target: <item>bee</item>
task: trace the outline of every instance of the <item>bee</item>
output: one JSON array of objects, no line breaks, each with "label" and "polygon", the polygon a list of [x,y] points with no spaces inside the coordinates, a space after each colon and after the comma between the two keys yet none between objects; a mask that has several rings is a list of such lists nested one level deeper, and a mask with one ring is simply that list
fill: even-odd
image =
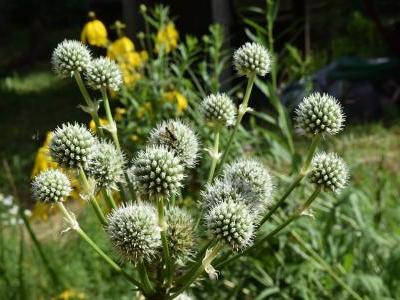
[{"label": "bee", "polygon": [[[177,138],[174,132],[175,131],[175,127],[174,129],[173,125],[168,125],[170,126],[166,126],[165,129],[166,133],[167,133],[169,138],[174,142],[178,141],[177,140]],[[173,128],[170,128],[171,127]]]}]

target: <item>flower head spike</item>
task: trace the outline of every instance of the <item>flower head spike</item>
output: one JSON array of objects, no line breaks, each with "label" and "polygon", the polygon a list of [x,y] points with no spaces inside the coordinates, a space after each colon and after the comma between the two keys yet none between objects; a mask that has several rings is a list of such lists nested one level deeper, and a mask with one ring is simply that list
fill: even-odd
[{"label": "flower head spike", "polygon": [[206,186],[205,190],[201,192],[202,205],[207,208],[217,205],[219,203],[229,201],[237,202],[246,203],[246,200],[236,187],[234,187],[230,181],[223,180],[216,178],[213,183]]},{"label": "flower head spike", "polygon": [[260,44],[247,42],[234,52],[233,61],[235,68],[240,75],[247,75],[255,74],[260,76],[264,76],[270,71],[271,67],[271,57],[268,51],[265,47]]},{"label": "flower head spike", "polygon": [[199,150],[199,144],[198,139],[196,135],[190,127],[184,123],[178,120],[168,120],[170,121],[165,121],[157,125],[157,127],[151,132],[150,139],[150,143],[154,145],[159,145],[165,147],[176,155],[180,160],[181,164],[189,168],[194,166],[196,162]]},{"label": "flower head spike", "polygon": [[52,55],[52,63],[54,71],[61,77],[72,77],[75,71],[81,73],[86,71],[92,59],[89,49],[84,45],[80,42],[75,40],[65,40],[58,44],[54,51]]},{"label": "flower head spike", "polygon": [[88,161],[86,169],[90,177],[91,176],[95,179],[98,186],[102,188],[117,189],[117,183],[123,182],[124,172],[124,167],[125,161],[124,156],[112,143],[103,141],[96,144],[96,147],[93,154]]},{"label": "flower head spike", "polygon": [[240,159],[225,167],[223,174],[225,180],[231,183],[246,200],[246,202],[252,210],[256,211],[266,209],[271,202],[271,196],[273,188],[271,177],[267,168],[259,161],[255,159]]},{"label": "flower head spike", "polygon": [[304,98],[303,100],[295,111],[296,117],[295,115],[296,126],[300,131],[310,135],[317,134],[325,134],[334,135],[342,130],[345,118],[340,104],[335,98],[327,94],[314,93],[309,96]]},{"label": "flower head spike", "polygon": [[86,75],[87,80],[89,85],[94,89],[99,89],[106,88],[112,91],[118,91],[122,83],[122,77],[121,72],[117,64],[109,58],[102,57],[94,60],[92,62],[88,68]]},{"label": "flower head spike", "polygon": [[223,94],[217,93],[219,94],[212,94],[204,98],[201,104],[200,108],[203,116],[205,120],[209,123],[219,126],[224,126],[228,127],[233,125],[235,122],[236,112],[236,108],[233,102],[227,94],[221,93]]},{"label": "flower head spike", "polygon": [[189,258],[192,253],[194,244],[194,226],[193,221],[190,215],[186,210],[176,207],[170,207],[166,213],[166,221],[168,225],[167,232],[167,238],[171,257],[175,260],[179,259],[179,260],[183,261]]},{"label": "flower head spike", "polygon": [[206,220],[207,226],[212,236],[215,240],[224,242],[234,250],[240,250],[245,248],[250,244],[251,244],[254,231],[253,217],[245,203],[240,203],[233,201],[224,201],[217,204],[209,210],[206,216]]},{"label": "flower head spike", "polygon": [[141,194],[151,197],[168,197],[177,193],[179,189],[182,185],[182,181],[184,177],[184,169],[178,157],[164,146],[148,146],[146,149],[139,152],[134,160],[133,165],[134,166],[133,171],[136,185]]},{"label": "flower head spike", "polygon": [[158,249],[161,245],[161,241],[160,236],[156,213],[154,207],[146,204],[133,204],[121,207],[120,207],[112,211],[108,218],[108,224],[106,229],[112,245],[120,255],[123,258],[134,263],[145,261],[151,261],[157,253]]},{"label": "flower head spike", "polygon": [[325,190],[330,190],[334,192],[338,192],[345,187],[349,177],[347,165],[337,154],[333,153],[328,153],[322,152],[317,154],[316,154],[312,161],[312,165],[311,170],[309,175],[310,181],[316,185],[321,187]]},{"label": "flower head spike", "polygon": [[42,172],[33,179],[32,184],[32,189],[33,197],[44,202],[51,202],[53,203],[62,201],[70,195],[71,191],[71,185],[70,181],[67,176],[60,171],[55,169],[49,169]]},{"label": "flower head spike", "polygon": [[85,126],[76,123],[72,124],[66,123],[68,124],[63,124],[54,131],[54,135],[50,143],[50,155],[60,166],[67,168],[76,168],[80,166],[85,167],[90,155],[94,153],[97,140]]}]

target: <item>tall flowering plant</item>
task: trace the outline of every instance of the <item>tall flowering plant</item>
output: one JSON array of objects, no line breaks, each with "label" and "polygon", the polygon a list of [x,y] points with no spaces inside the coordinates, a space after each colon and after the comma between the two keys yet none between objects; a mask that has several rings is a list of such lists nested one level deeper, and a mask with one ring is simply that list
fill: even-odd
[{"label": "tall flowering plant", "polygon": [[[256,43],[247,43],[234,52],[233,59],[236,72],[247,80],[247,86],[242,103],[237,107],[229,96],[223,93],[208,94],[196,108],[203,119],[195,121],[211,130],[213,143],[212,148],[206,149],[204,158],[211,161],[207,178],[195,178],[201,185],[201,191],[194,206],[183,208],[182,193],[189,176],[202,161],[200,130],[189,123],[178,119],[161,120],[150,133],[146,145],[129,159],[123,150],[108,100],[110,92],[118,91],[122,84],[121,72],[116,63],[108,58],[93,58],[86,46],[76,41],[64,41],[58,45],[53,54],[54,70],[61,76],[75,78],[85,101],[84,110],[90,114],[96,125],[95,133],[79,123],[62,124],[55,130],[49,146],[51,158],[62,168],[46,170],[35,177],[32,183],[33,196],[37,199],[57,207],[64,216],[69,228],[74,231],[112,268],[123,276],[147,299],[172,299],[185,297],[192,284],[206,274],[212,279],[217,279],[224,266],[250,252],[281,232],[304,214],[322,192],[339,192],[345,187],[348,180],[348,170],[344,161],[335,153],[317,152],[320,140],[342,131],[344,120],[342,109],[338,101],[329,95],[315,93],[303,99],[295,113],[295,121],[298,131],[311,140],[309,148],[299,172],[288,186],[279,187],[283,192],[275,196],[272,176],[269,168],[259,158],[242,156],[228,162],[228,156],[244,116],[248,112],[253,85],[257,77],[264,77],[271,69],[272,62],[268,49]],[[77,218],[64,204],[71,192],[71,178],[78,178],[81,188],[81,196],[89,202],[99,221],[99,230],[104,230],[119,260],[115,260],[98,245],[81,227]],[[260,229],[265,223],[269,222],[293,191],[307,178],[314,187],[310,195],[275,228],[266,234]],[[98,109],[103,105],[108,121],[105,126],[99,123]],[[101,101],[94,100],[87,90],[87,86],[101,97]],[[228,132],[226,143],[221,143],[220,134]],[[106,204],[109,209],[104,209],[102,204]],[[360,297],[351,290],[355,298]]]}]

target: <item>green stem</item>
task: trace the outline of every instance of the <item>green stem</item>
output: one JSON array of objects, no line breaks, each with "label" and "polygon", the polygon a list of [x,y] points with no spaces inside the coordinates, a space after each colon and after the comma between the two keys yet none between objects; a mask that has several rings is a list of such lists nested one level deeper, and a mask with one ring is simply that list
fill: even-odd
[{"label": "green stem", "polygon": [[211,263],[219,253],[223,247],[223,243],[218,243],[208,251],[206,251],[206,253],[202,261],[199,262],[195,265],[194,265],[192,269],[188,271],[188,274],[184,277],[188,279],[179,287],[174,291],[173,289],[173,295],[169,298],[172,299],[176,297],[181,293],[185,291],[196,279],[198,277],[202,274],[206,267],[211,266]]},{"label": "green stem", "polygon": [[95,123],[97,132],[98,132],[101,137],[105,137],[103,131],[101,127],[100,121],[97,110],[96,104],[91,98],[84,84],[81,76],[79,72],[75,71],[74,73],[74,77],[76,81],[82,95],[86,103],[87,107],[90,110],[88,111]]},{"label": "green stem", "polygon": [[242,103],[239,108],[237,119],[234,128],[231,133],[226,146],[225,147],[221,160],[218,166],[218,170],[221,168],[224,163],[226,159],[231,145],[235,135],[240,125],[242,119],[246,112],[247,112],[248,104],[256,76],[256,74],[251,74],[253,75],[249,75],[246,89],[244,98]]},{"label": "green stem", "polygon": [[107,263],[118,273],[122,274],[126,278],[140,289],[143,290],[141,283],[123,269],[115,262],[104,252],[100,249],[98,245],[82,230],[76,220],[68,211],[65,207],[62,202],[58,202],[57,205],[66,218],[67,221],[70,225],[72,230],[78,233],[79,236]]},{"label": "green stem", "polygon": [[217,267],[221,267],[231,262],[248,253],[254,249],[270,239],[280,232],[295,220],[301,216],[304,211],[308,208],[317,197],[322,189],[319,186],[307,200],[307,201],[300,206],[291,216],[287,218],[285,222],[284,222],[278,226],[272,231],[262,238],[256,242],[250,247],[245,250],[218,264]]},{"label": "green stem", "polygon": [[101,91],[103,99],[104,108],[105,108],[106,115],[108,122],[109,130],[112,136],[112,138],[118,150],[121,151],[121,149],[117,133],[117,130],[116,125],[113,119],[107,93],[107,89],[106,88],[102,88]]},{"label": "green stem", "polygon": [[164,209],[164,202],[163,197],[159,197],[157,200],[158,218],[158,223],[160,228],[160,232],[162,243],[163,263],[165,266],[165,271],[167,282],[169,283],[171,279],[172,274],[172,270],[171,261],[168,243],[167,238],[167,230],[168,226],[165,220]]},{"label": "green stem", "polygon": [[95,212],[95,213],[102,225],[106,225],[107,223],[106,219],[96,199],[91,190],[91,188],[85,173],[82,166],[80,164],[79,169],[79,176],[83,185],[85,195],[86,194],[88,194],[89,198],[89,202]]},{"label": "green stem", "polygon": [[305,162],[304,163],[299,174],[297,175],[281,197],[261,220],[258,226],[259,229],[264,223],[270,219],[270,218],[284,202],[287,198],[292,192],[301,182],[308,172],[309,167],[317,147],[321,139],[320,135],[315,135],[308,150]]},{"label": "green stem", "polygon": [[218,158],[219,154],[218,152],[219,150],[219,143],[220,131],[218,127],[215,131],[215,135],[214,146],[212,152],[212,161],[209,173],[207,184],[211,184],[212,181],[214,176],[215,170],[219,157]]},{"label": "green stem", "polygon": [[108,189],[103,189],[102,192],[102,194],[107,203],[111,209],[115,209],[117,206],[110,190]]},{"label": "green stem", "polygon": [[324,268],[334,280],[348,292],[354,299],[359,300],[363,300],[363,298],[359,295],[337,275],[330,265],[327,264],[321,256],[310,247],[307,244],[294,230],[291,234],[294,238],[306,252],[309,252],[312,258]]},{"label": "green stem", "polygon": [[147,270],[146,266],[144,262],[142,262],[138,264],[138,269],[143,286],[144,290],[144,293],[148,295],[151,295],[154,291],[152,284],[148,276]]}]

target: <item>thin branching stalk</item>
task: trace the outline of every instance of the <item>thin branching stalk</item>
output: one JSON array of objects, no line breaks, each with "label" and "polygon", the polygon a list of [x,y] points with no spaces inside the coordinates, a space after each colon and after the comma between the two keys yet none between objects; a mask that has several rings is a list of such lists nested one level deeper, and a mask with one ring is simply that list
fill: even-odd
[{"label": "thin branching stalk", "polygon": [[112,195],[112,192],[108,189],[103,189],[102,192],[103,197],[107,203],[110,208],[111,209],[115,209],[117,206],[115,201]]},{"label": "thin branching stalk", "polygon": [[165,220],[164,209],[164,201],[163,197],[159,197],[157,200],[158,219],[158,223],[160,228],[160,232],[162,243],[163,263],[165,266],[165,279],[166,277],[168,283],[170,282],[172,274],[172,268],[168,242],[167,237],[167,231],[168,225]]},{"label": "thin branching stalk", "polygon": [[146,266],[144,262],[142,262],[138,264],[138,268],[139,274],[141,279],[145,294],[150,295],[154,293],[154,289],[152,284],[149,278]]},{"label": "thin branching stalk", "polygon": [[212,180],[213,180],[216,167],[219,157],[219,151],[220,129],[218,126],[215,130],[214,146],[213,147],[211,154],[212,161],[208,177],[207,184],[211,184]]},{"label": "thin branching stalk", "polygon": [[108,123],[108,128],[112,137],[113,140],[118,150],[121,151],[121,149],[118,137],[116,125],[112,115],[106,88],[104,86],[101,90],[102,97]]},{"label": "thin branching stalk", "polygon": [[218,167],[218,171],[222,167],[227,157],[229,150],[230,147],[233,141],[235,135],[241,123],[241,121],[248,109],[248,105],[252,89],[255,81],[256,75],[257,74],[252,74],[250,75],[249,75],[247,84],[244,98],[242,103],[239,108],[238,113],[237,119],[234,127],[229,137],[228,141],[226,145],[220,162]]},{"label": "thin branching stalk", "polygon": [[226,265],[244,255],[248,253],[254,249],[258,247],[279,233],[290,224],[301,216],[308,208],[317,197],[321,191],[321,187],[317,187],[312,194],[292,215],[287,218],[285,222],[282,223],[273,230],[253,244],[252,246],[241,252],[224,261],[220,262],[216,267],[221,267]]},{"label": "thin branching stalk", "polygon": [[78,234],[95,252],[99,254],[99,256],[117,272],[121,274],[137,287],[143,291],[144,290],[142,284],[131,275],[124,270],[105,253],[99,247],[81,228],[78,223],[74,215],[71,214],[65,207],[62,202],[57,202],[57,206],[63,214],[71,229],[78,233]]},{"label": "thin branching stalk", "polygon": [[84,171],[82,166],[80,164],[78,172],[80,180],[83,186],[84,190],[84,192],[89,199],[88,199],[97,217],[102,225],[106,225],[108,223],[107,222],[102,210],[99,205],[93,193],[92,189]]}]

